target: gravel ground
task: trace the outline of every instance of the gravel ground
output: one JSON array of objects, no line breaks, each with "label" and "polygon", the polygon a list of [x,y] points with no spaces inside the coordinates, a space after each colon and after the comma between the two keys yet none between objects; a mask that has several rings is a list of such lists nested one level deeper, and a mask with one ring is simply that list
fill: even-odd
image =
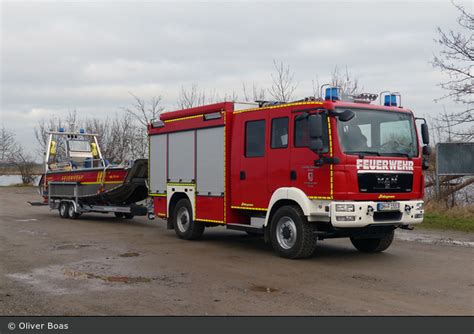
[{"label": "gravel ground", "polygon": [[130,220],[117,219],[109,215],[84,215],[78,220],[60,219],[57,213],[45,207],[31,207],[25,202],[40,200],[34,188],[0,187],[0,315],[474,315],[473,234],[449,232],[403,231],[384,254],[365,254],[357,252],[347,239],[321,241],[314,257],[306,260],[287,260],[275,256],[270,246],[265,244],[262,239],[220,227],[207,229],[202,241],[179,241],[161,220],[149,221],[143,217]]}]

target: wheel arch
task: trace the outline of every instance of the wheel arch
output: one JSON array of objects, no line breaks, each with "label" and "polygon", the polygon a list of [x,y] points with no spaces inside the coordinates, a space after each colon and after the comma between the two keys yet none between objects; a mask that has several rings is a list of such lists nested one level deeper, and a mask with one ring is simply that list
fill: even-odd
[{"label": "wheel arch", "polygon": [[272,214],[276,211],[275,208],[277,209],[282,206],[286,203],[290,203],[298,205],[303,211],[304,215],[309,216],[311,212],[311,208],[313,205],[311,201],[304,192],[300,189],[292,187],[284,187],[278,189],[273,193],[269,203],[268,210],[266,215],[264,227],[270,222]]},{"label": "wheel arch", "polygon": [[194,209],[194,204],[191,200],[191,199],[186,192],[174,192],[170,198],[169,197],[168,208],[168,209],[167,229],[173,229],[174,227],[174,222],[173,224],[174,218],[174,211],[177,203],[182,199],[186,199],[190,201],[193,212],[193,216],[195,213],[194,214],[195,207]]},{"label": "wheel arch", "polygon": [[284,206],[291,205],[297,205],[303,212],[305,216],[309,216],[311,211],[311,201],[304,192],[300,189],[292,187],[284,187],[278,189],[272,194],[265,219],[265,241],[268,242],[270,234],[270,229],[268,228],[271,223],[273,216],[278,209]]}]

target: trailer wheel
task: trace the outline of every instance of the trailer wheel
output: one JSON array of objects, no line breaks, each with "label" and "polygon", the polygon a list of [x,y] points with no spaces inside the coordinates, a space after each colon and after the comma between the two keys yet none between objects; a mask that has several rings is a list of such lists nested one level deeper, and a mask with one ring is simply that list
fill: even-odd
[{"label": "trailer wheel", "polygon": [[77,219],[80,215],[81,214],[75,211],[75,206],[71,203],[69,203],[68,208],[68,214],[69,218],[73,219]]},{"label": "trailer wheel", "polygon": [[193,219],[192,207],[188,199],[182,199],[177,202],[175,208],[173,218],[174,228],[176,233],[179,238],[187,240],[192,240],[197,239],[201,237],[204,231],[205,227],[202,223],[196,222]]},{"label": "trailer wheel", "polygon": [[297,206],[292,205],[290,206],[283,206],[277,210],[272,219],[270,229],[272,245],[275,251],[279,256],[292,259],[303,258],[311,256],[316,248],[317,238],[314,232],[314,225],[308,222],[301,209]]},{"label": "trailer wheel", "polygon": [[63,201],[61,202],[60,202],[58,210],[61,218],[68,218],[69,216],[69,206],[68,202],[64,201]]},{"label": "trailer wheel", "polygon": [[114,212],[115,217],[118,218],[123,218],[124,216],[125,215],[121,212]]},{"label": "trailer wheel", "polygon": [[350,239],[355,248],[362,252],[370,253],[381,252],[387,249],[391,244],[393,240],[394,236],[394,229],[384,235],[382,238],[370,238],[364,239],[351,237]]}]

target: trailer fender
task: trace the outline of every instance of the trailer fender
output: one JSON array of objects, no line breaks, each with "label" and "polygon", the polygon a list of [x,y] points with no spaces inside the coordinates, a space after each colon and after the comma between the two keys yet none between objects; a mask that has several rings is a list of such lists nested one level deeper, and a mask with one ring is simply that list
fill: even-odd
[{"label": "trailer fender", "polygon": [[331,201],[325,200],[311,200],[301,189],[293,187],[283,187],[276,190],[271,197],[265,219],[264,227],[270,222],[272,214],[285,202],[291,201],[297,204],[302,210],[304,214],[308,219],[308,221],[329,221],[329,212],[325,210],[327,205],[328,207]]}]

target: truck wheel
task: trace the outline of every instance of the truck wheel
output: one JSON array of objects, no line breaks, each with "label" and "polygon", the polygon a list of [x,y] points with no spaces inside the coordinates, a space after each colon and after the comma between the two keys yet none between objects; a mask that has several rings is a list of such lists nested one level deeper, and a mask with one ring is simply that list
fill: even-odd
[{"label": "truck wheel", "polygon": [[278,209],[271,221],[271,239],[272,245],[275,251],[279,256],[292,259],[303,258],[311,256],[316,248],[317,237],[314,233],[314,225],[308,222],[301,209],[297,206],[285,206]]},{"label": "truck wheel", "polygon": [[124,216],[125,215],[121,212],[114,212],[115,217],[118,218],[123,218]]},{"label": "truck wheel", "polygon": [[69,218],[73,219],[77,219],[80,215],[80,213],[77,213],[73,204],[71,203],[69,203],[68,208],[68,214]]},{"label": "truck wheel", "polygon": [[189,200],[185,199],[180,199],[176,205],[174,212],[173,218],[174,228],[176,233],[179,238],[187,240],[191,240],[200,238],[204,232],[205,226],[199,222],[195,222],[193,219],[192,209]]},{"label": "truck wheel", "polygon": [[58,210],[61,218],[68,218],[69,216],[69,206],[68,202],[63,201],[61,202],[60,202]]},{"label": "truck wheel", "polygon": [[386,233],[386,235],[381,238],[369,238],[365,239],[359,238],[355,238],[351,237],[350,239],[354,247],[360,251],[370,253],[381,252],[387,249],[391,244],[393,240],[394,236],[394,231]]}]

